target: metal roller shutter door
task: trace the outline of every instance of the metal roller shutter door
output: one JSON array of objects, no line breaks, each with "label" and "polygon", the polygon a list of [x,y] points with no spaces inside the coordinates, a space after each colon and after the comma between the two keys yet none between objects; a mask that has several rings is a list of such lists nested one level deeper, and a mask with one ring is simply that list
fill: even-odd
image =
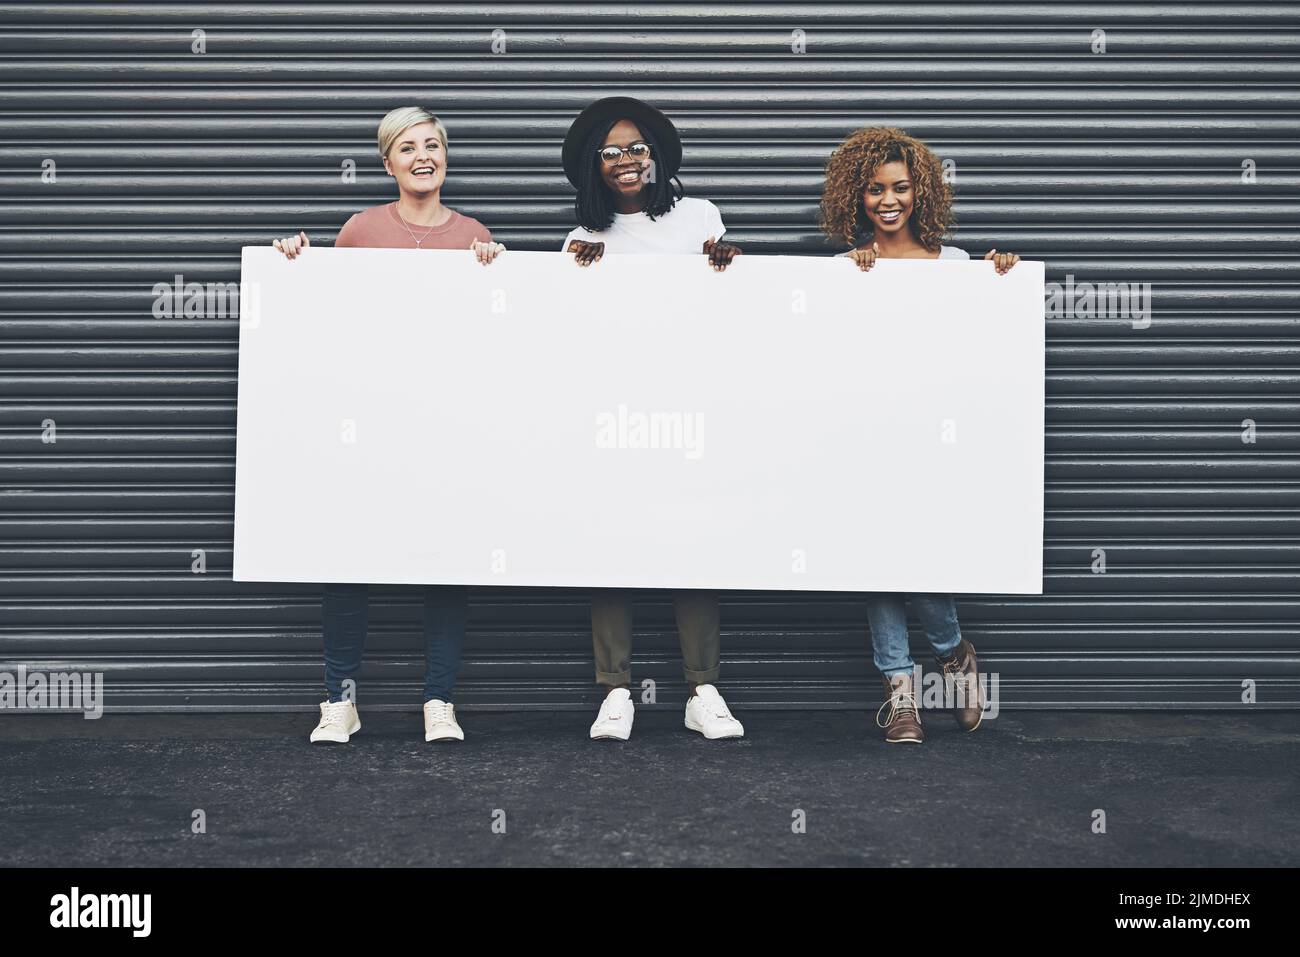
[{"label": "metal roller shutter door", "polygon": [[[1300,377],[1297,366],[1300,5],[1239,3],[611,4],[0,4],[0,634],[0,668],[100,669],[115,709],[262,709],[315,706],[320,680],[319,597],[308,588],[230,582],[237,320],[152,317],[156,282],[236,282],[240,248],[300,228],[328,243],[348,214],[392,195],[372,148],[376,120],[395,104],[425,102],[446,120],[451,138],[448,203],[481,219],[514,248],[552,249],[571,224],[571,194],[557,161],[568,120],[598,94],[637,94],[666,110],[684,132],[686,188],[719,203],[733,236],[752,253],[824,253],[815,213],[824,160],[847,131],[872,122],[904,126],[957,165],[959,244],[981,253],[992,246],[1048,261],[1048,281],[1151,282],[1155,315],[1145,331],[1119,319],[1049,318],[1045,594],[1041,597],[970,596],[960,603],[964,629],[1000,676],[1003,707],[1238,707],[1242,679],[1257,680],[1261,707],[1300,704],[1297,579],[1300,568]],[[863,706],[877,698],[862,602],[853,596],[732,593],[724,597],[724,687],[738,706]],[[585,701],[591,674],[587,605],[576,592],[475,589],[460,701],[478,707],[573,707]],[[418,606],[412,589],[376,589],[362,694],[367,702],[409,706],[418,700]],[[676,700],[679,675],[670,606],[653,600],[639,610],[636,677],[663,681],[662,700]],[[193,549],[206,550],[207,574],[191,572]],[[206,31],[206,53],[191,53],[192,30]],[[43,420],[56,420],[57,443],[41,442]],[[1096,548],[1106,550],[1107,573],[1092,572]],[[792,30],[804,30],[806,53],[792,52]],[[42,182],[43,161],[56,162],[57,182]],[[357,162],[356,182],[341,182],[346,159]],[[1256,443],[1242,443],[1245,419],[1256,422]],[[1106,53],[1093,53],[1094,30],[1105,30]],[[492,31],[504,30],[505,52],[492,53]]]}]

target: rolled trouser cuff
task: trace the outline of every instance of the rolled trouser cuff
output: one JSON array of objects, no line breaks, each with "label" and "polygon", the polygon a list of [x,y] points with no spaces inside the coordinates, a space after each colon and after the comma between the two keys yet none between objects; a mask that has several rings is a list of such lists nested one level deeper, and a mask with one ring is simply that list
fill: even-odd
[{"label": "rolled trouser cuff", "polygon": [[711,684],[716,682],[720,673],[720,665],[700,672],[684,668],[683,670],[684,676],[687,682],[695,684]]},{"label": "rolled trouser cuff", "polygon": [[622,686],[626,685],[630,686],[631,680],[630,670],[613,673],[596,671],[596,682],[601,685],[612,687]]}]

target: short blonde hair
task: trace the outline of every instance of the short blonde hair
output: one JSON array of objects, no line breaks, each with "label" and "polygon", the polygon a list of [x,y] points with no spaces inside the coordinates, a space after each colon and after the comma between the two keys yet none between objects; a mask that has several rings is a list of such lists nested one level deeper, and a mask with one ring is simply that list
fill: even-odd
[{"label": "short blonde hair", "polygon": [[448,149],[446,129],[436,115],[424,108],[416,106],[394,108],[381,119],[378,129],[378,146],[381,157],[386,159],[389,151],[400,135],[411,126],[426,122],[430,122],[434,124],[436,134],[445,153]]}]

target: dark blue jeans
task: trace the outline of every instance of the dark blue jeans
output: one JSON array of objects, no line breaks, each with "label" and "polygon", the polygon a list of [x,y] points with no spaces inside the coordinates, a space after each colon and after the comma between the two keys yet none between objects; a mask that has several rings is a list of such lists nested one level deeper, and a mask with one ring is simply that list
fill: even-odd
[{"label": "dark blue jeans", "polygon": [[[364,584],[325,584],[322,605],[326,689],[330,702],[343,700],[343,681],[359,676],[368,620],[368,586]],[[425,586],[424,593],[424,636],[426,665],[423,700],[439,699],[451,702],[461,655],[467,616],[467,588],[463,586]]]}]

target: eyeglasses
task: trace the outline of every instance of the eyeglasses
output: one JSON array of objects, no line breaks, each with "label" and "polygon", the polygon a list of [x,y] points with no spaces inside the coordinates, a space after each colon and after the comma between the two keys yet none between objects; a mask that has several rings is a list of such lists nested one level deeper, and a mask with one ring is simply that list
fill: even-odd
[{"label": "eyeglasses", "polygon": [[596,151],[604,164],[612,166],[619,162],[625,153],[632,159],[639,162],[648,159],[651,153],[651,147],[643,142],[636,142],[625,148],[612,145],[607,145]]}]

